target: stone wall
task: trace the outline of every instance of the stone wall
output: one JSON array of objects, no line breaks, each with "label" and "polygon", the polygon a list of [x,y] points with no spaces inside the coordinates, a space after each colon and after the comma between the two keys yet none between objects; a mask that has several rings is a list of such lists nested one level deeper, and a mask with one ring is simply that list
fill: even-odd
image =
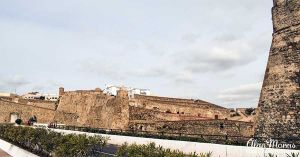
[{"label": "stone wall", "polygon": [[126,91],[122,90],[118,91],[118,96],[105,95],[100,89],[92,90],[65,91],[60,87],[59,102],[53,102],[38,100],[27,100],[19,98],[8,98],[1,101],[0,106],[1,111],[0,122],[10,122],[10,113],[17,113],[22,120],[27,120],[34,115],[38,117],[38,122],[45,123],[55,122],[70,125],[83,126],[96,128],[119,129],[128,129],[133,128],[137,130],[160,131],[177,133],[196,134],[222,134],[249,135],[252,128],[252,123],[229,121],[225,120],[230,114],[230,110],[201,100],[171,98],[151,96],[147,96],[135,95],[135,99],[129,99]]},{"label": "stone wall", "polygon": [[97,127],[117,129],[122,129],[127,128],[129,119],[129,101],[128,96],[119,96],[115,97],[113,96],[109,96],[105,94],[100,90],[94,90],[84,91],[83,90],[79,91],[65,92],[60,96],[60,102],[58,106],[57,111],[55,115],[55,121],[69,125],[88,126],[93,127]]},{"label": "stone wall", "polygon": [[274,29],[272,45],[270,50],[269,57],[259,103],[258,108],[258,116],[256,122],[256,136],[262,137],[283,138],[299,138],[300,130],[300,0],[274,0],[274,6],[272,10],[273,16],[273,25]]},{"label": "stone wall", "polygon": [[208,118],[199,116],[186,115],[184,114],[170,113],[162,112],[156,109],[146,109],[148,108],[130,106],[129,109],[130,116],[130,120],[136,120],[155,121],[173,121],[192,120],[197,120],[206,119],[210,119],[212,118]]},{"label": "stone wall", "polygon": [[166,133],[187,134],[191,134],[212,135],[217,135],[240,136],[244,136],[249,137],[253,135],[253,123],[249,122],[244,122],[225,120],[185,120],[183,121],[130,121],[130,123],[129,127],[132,129],[139,131],[143,131],[162,132]]},{"label": "stone wall", "polygon": [[5,122],[3,123],[10,122],[11,114],[14,113],[18,114],[19,118],[20,118],[24,121],[22,122],[26,122],[30,119],[29,118],[35,115],[37,118],[38,122],[43,123],[48,123],[52,121],[54,117],[55,112],[56,111],[48,108],[39,107],[21,103],[18,103],[1,99],[0,100],[0,122]]},{"label": "stone wall", "polygon": [[192,134],[198,134],[221,135],[225,135],[225,134],[237,136],[246,136],[248,137],[254,134],[253,129],[253,122],[245,122],[226,120],[218,120],[210,118],[191,115],[173,113],[169,112],[162,112],[158,109],[148,109],[147,107],[139,106],[137,107],[133,106],[129,106],[130,119],[130,123],[129,128],[139,131],[167,132],[171,133]]},{"label": "stone wall", "polygon": [[172,114],[177,114],[182,116],[180,117],[185,117],[183,116],[190,117],[201,118],[213,119],[217,118],[218,119],[222,119],[229,118],[230,116],[230,110],[220,106],[207,102],[201,100],[185,99],[171,98],[165,97],[149,96],[135,95],[133,100],[131,100],[130,105],[133,106],[143,108],[150,110],[157,111],[165,113],[173,113],[171,114],[167,114],[173,117]]}]

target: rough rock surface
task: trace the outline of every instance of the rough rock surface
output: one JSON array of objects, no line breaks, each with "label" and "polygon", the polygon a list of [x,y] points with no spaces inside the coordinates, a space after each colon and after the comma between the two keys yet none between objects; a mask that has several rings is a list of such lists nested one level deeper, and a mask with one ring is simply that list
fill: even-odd
[{"label": "rough rock surface", "polygon": [[300,134],[300,0],[274,0],[274,7],[272,8],[273,20],[273,27],[274,29],[272,45],[270,50],[269,57],[259,103],[258,108],[258,116],[256,121],[255,134],[257,137],[280,138],[291,138],[295,137],[298,138]]},{"label": "rough rock surface", "polygon": [[61,96],[59,105],[56,112],[54,120],[58,122],[58,123],[62,123],[72,125],[85,126],[106,128],[119,129],[124,129],[128,127],[129,115],[129,98],[125,95],[119,94],[120,96],[115,97],[106,95],[100,91],[96,91],[82,91],[66,92]]}]

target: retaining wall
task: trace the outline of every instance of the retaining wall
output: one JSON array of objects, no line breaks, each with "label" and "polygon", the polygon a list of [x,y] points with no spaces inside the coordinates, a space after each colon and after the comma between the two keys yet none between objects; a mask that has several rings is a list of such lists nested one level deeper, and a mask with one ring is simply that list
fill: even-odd
[{"label": "retaining wall", "polygon": [[276,155],[279,157],[286,157],[286,154],[291,154],[292,152],[296,153],[300,153],[300,150],[275,149],[265,148],[258,148],[242,146],[221,145],[219,144],[202,143],[182,141],[169,140],[157,139],[148,138],[134,137],[114,135],[99,134],[91,133],[87,133],[83,132],[66,130],[52,129],[57,132],[68,134],[86,134],[90,136],[101,135],[105,137],[109,137],[108,144],[121,145],[126,142],[129,144],[137,143],[135,144],[147,144],[153,142],[165,148],[169,148],[173,150],[178,150],[182,151],[186,153],[195,152],[199,153],[204,152],[213,152],[212,157],[268,157],[269,153]]}]

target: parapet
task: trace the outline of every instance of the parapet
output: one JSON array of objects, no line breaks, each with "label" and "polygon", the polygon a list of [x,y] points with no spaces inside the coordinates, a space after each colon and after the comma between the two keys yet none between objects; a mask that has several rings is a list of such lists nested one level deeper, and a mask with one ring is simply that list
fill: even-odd
[{"label": "parapet", "polygon": [[61,87],[59,89],[59,97],[61,97],[64,93],[64,89],[65,88]]},{"label": "parapet", "polygon": [[125,88],[121,88],[121,89],[117,91],[117,97],[126,98],[130,97],[128,96],[128,92]]},{"label": "parapet", "polygon": [[273,16],[273,26],[275,34],[278,31],[288,28],[292,26],[295,26],[300,24],[300,17],[299,19],[300,14],[299,9],[300,1],[298,0],[274,0],[274,6],[272,10]]}]

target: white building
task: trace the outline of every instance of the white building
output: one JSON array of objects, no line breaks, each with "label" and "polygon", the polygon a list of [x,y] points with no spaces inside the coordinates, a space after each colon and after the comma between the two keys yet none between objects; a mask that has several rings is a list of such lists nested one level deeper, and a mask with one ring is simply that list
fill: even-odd
[{"label": "white building", "polygon": [[117,95],[117,91],[121,89],[122,88],[127,90],[128,92],[129,99],[130,98],[134,98],[135,93],[136,94],[143,95],[151,95],[151,93],[149,89],[143,89],[128,87],[124,87],[116,86],[108,84],[105,88],[103,92],[108,94],[111,95],[115,96]]},{"label": "white building", "polygon": [[5,92],[0,92],[0,97],[11,97],[18,96],[16,94]]},{"label": "white building", "polygon": [[59,97],[57,94],[42,94],[38,92],[32,92],[30,93],[29,93],[22,95],[22,98],[25,99],[37,99],[44,100],[53,101],[57,101]]}]

